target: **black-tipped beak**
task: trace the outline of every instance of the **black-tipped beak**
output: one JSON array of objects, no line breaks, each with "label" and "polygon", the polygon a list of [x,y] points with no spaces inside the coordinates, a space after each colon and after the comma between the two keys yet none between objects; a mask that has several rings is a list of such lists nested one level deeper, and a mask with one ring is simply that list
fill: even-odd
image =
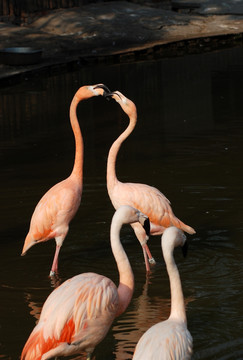
[{"label": "black-tipped beak", "polygon": [[105,97],[105,98],[111,94],[111,92],[107,86],[103,84],[100,84],[96,86],[95,85],[94,89],[100,88],[104,90],[103,96]]},{"label": "black-tipped beak", "polygon": [[182,251],[184,258],[187,256],[188,248],[188,243],[186,240],[184,244],[182,247]]},{"label": "black-tipped beak", "polygon": [[115,91],[114,92],[110,92],[103,95],[105,96],[108,101],[110,96],[111,97],[113,97],[111,96],[116,95],[121,99],[122,99],[120,95],[120,94]]},{"label": "black-tipped beak", "polygon": [[148,217],[147,219],[145,219],[143,227],[145,231],[147,236],[150,236],[150,222]]}]

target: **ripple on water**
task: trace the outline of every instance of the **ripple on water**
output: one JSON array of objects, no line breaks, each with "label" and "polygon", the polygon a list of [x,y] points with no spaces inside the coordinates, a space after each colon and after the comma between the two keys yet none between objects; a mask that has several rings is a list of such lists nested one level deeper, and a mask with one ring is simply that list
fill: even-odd
[{"label": "ripple on water", "polygon": [[213,341],[203,344],[203,349],[199,349],[195,355],[194,353],[193,359],[198,360],[208,360],[206,359],[215,360],[231,360],[236,359],[234,360],[239,360],[243,358],[243,341],[242,337],[237,339],[225,341],[220,344],[216,344],[218,343],[213,344]]}]

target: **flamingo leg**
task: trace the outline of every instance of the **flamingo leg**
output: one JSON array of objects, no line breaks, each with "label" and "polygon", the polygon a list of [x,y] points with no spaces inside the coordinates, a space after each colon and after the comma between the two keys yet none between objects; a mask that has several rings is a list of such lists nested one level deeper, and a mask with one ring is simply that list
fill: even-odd
[{"label": "flamingo leg", "polygon": [[54,276],[58,271],[58,258],[61,246],[57,245],[56,244],[56,248],[54,257],[50,273],[50,276]]},{"label": "flamingo leg", "polygon": [[146,245],[144,245],[142,246],[144,257],[146,269],[147,272],[150,272],[150,267],[149,263],[146,249]]},{"label": "flamingo leg", "polygon": [[156,264],[156,262],[151,253],[147,244],[144,245],[145,249],[145,250],[149,259],[150,260],[148,260],[150,264]]}]

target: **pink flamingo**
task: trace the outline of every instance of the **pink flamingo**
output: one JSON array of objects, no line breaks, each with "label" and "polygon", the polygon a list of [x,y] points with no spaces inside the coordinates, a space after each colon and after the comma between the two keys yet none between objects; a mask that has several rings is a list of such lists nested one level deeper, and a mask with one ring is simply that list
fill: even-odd
[{"label": "pink flamingo", "polygon": [[89,86],[83,86],[77,91],[72,100],[70,107],[70,120],[75,139],[75,159],[73,169],[71,175],[64,180],[58,183],[46,192],[37,205],[31,219],[29,231],[25,239],[22,254],[23,256],[35,244],[55,238],[56,244],[56,249],[50,273],[50,277],[58,271],[58,258],[60,250],[69,229],[69,224],[75,215],[80,205],[83,185],[83,140],[76,112],[78,104],[82,100],[88,99],[92,97],[106,94],[109,90],[102,84]]},{"label": "pink flamingo", "polygon": [[174,259],[173,252],[175,247],[180,246],[185,247],[186,243],[186,237],[182,231],[175,227],[169,227],[164,232],[161,239],[162,252],[164,257],[170,282],[171,296],[171,312],[169,318],[165,321],[155,324],[145,332],[138,342],[134,353],[133,360],[167,360],[171,359],[178,360],[187,360],[191,359],[193,342],[192,337],[187,328],[187,322],[182,287],[179,272]]},{"label": "pink flamingo", "polygon": [[122,245],[120,239],[120,231],[123,224],[138,222],[145,228],[149,228],[149,221],[147,217],[138,210],[128,206],[122,206],[114,213],[111,224],[110,233],[111,248],[117,264],[119,275],[119,284],[118,288],[108,277],[94,273],[84,273],[76,276],[66,281],[51,293],[44,304],[38,323],[30,335],[22,351],[21,360],[46,360],[56,356],[68,356],[81,353],[83,351],[87,351],[87,359],[91,359],[92,352],[97,344],[100,343],[107,333],[114,319],[125,311],[131,300],[134,288],[134,278],[130,263]]},{"label": "pink flamingo", "polygon": [[[151,235],[161,235],[166,228],[173,225],[190,234],[194,234],[196,230],[185,224],[174,215],[169,200],[156,188],[145,184],[135,183],[123,183],[118,180],[116,174],[116,161],[119,150],[123,142],[131,133],[134,129],[137,121],[137,112],[135,104],[131,100],[127,98],[119,91],[116,91],[105,95],[110,96],[119,103],[124,112],[128,115],[130,121],[128,126],[122,134],[115,140],[110,149],[107,162],[107,187],[109,196],[115,209],[122,205],[129,205],[138,209],[148,216],[150,220],[151,231]],[[131,225],[142,247],[144,255],[146,270],[150,272],[149,262],[153,264],[155,261],[150,252],[147,243],[148,238],[145,233],[140,224],[136,223]]]}]

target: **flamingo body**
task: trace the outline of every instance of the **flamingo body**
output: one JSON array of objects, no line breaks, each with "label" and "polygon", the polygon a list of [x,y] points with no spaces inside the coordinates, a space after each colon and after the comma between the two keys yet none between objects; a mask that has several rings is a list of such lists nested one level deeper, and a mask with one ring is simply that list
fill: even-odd
[{"label": "flamingo body", "polygon": [[86,350],[89,359],[95,347],[106,335],[114,319],[125,311],[131,300],[134,288],[134,276],[129,261],[120,241],[120,230],[123,224],[137,222],[141,223],[145,227],[149,222],[148,218],[136,209],[128,206],[122,206],[115,213],[112,220],[110,232],[111,246],[117,265],[119,273],[119,285],[118,287],[108,278],[102,275],[91,273],[85,273],[74,277],[66,281],[51,293],[44,304],[38,323],[30,335],[22,351],[21,360],[45,360],[50,359],[56,356],[70,356]]},{"label": "flamingo body", "polygon": [[75,157],[73,169],[71,175],[66,179],[53,186],[50,190],[46,192],[37,205],[34,211],[31,219],[29,231],[26,237],[21,255],[25,255],[28,250],[35,244],[55,238],[56,244],[56,249],[50,273],[50,275],[54,275],[58,270],[58,263],[59,251],[68,232],[69,228],[69,224],[75,215],[80,205],[83,185],[83,139],[76,113],[77,107],[80,101],[96,96],[103,95],[108,89],[102,84],[90,86],[83,86],[77,91],[72,100],[70,107],[70,121],[74,135],[75,141]]},{"label": "flamingo body", "polygon": [[118,295],[117,288],[113,282],[104,276],[93,273],[84,273],[76,276],[68,280],[51,293],[44,304],[39,321],[30,336],[23,350],[21,359],[32,360],[42,360],[51,358],[55,356],[68,356],[85,351],[89,353],[93,351],[94,345],[99,343],[105,336],[109,329],[115,316],[118,306]]},{"label": "flamingo body", "polygon": [[24,246],[23,253],[25,253],[34,243],[46,241],[55,237],[60,246],[61,244],[59,239],[63,239],[66,237],[69,227],[69,223],[75,215],[80,205],[82,192],[82,186],[80,186],[70,177],[53,186],[41,199],[35,209],[31,219],[29,232],[28,232]]},{"label": "flamingo body", "polygon": [[186,238],[182,231],[175,227],[169,227],[163,233],[161,242],[165,261],[170,282],[171,294],[171,312],[169,318],[165,321],[156,324],[147,330],[140,339],[137,345],[134,353],[133,360],[187,360],[191,359],[193,343],[192,337],[187,327],[187,322],[182,287],[179,272],[174,260],[173,253],[175,246],[185,246]]},{"label": "flamingo body", "polygon": [[146,184],[136,183],[124,183],[117,181],[113,188],[109,192],[110,198],[112,199],[112,203],[115,209],[122,205],[129,205],[134,207],[146,214],[149,217],[151,226],[150,231],[151,235],[161,235],[166,228],[171,226],[175,226],[192,235],[195,231],[191,227],[185,224],[175,216],[172,210],[170,201],[156,188]]},{"label": "flamingo body", "polygon": [[[131,100],[127,98],[119,91],[115,91],[107,95],[115,99],[119,104],[123,110],[128,116],[130,121],[128,126],[122,134],[115,140],[110,149],[107,162],[107,190],[112,203],[116,210],[120,205],[129,205],[138,209],[149,217],[151,223],[150,230],[150,235],[161,235],[168,226],[175,226],[184,231],[190,234],[194,234],[195,230],[191,227],[185,224],[174,215],[170,202],[159,190],[154,187],[145,184],[135,183],[122,183],[117,179],[115,166],[118,152],[122,144],[135,128],[137,120],[137,112],[135,104]],[[133,224],[132,226],[139,241],[143,249],[145,262],[147,271],[151,270],[150,269],[147,256],[149,258],[149,262],[155,263],[149,250],[147,243],[148,238],[139,224]]]}]

